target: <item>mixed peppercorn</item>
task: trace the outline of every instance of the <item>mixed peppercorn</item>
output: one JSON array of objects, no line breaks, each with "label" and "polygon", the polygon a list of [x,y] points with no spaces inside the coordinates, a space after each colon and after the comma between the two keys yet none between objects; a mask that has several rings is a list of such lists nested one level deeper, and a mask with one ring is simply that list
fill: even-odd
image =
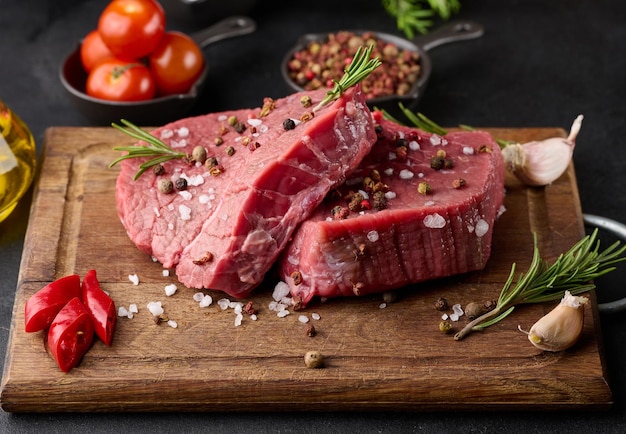
[{"label": "mixed peppercorn", "polygon": [[368,99],[377,98],[392,95],[404,95],[409,94],[420,75],[421,70],[419,54],[415,51],[404,49],[395,44],[381,39],[373,32],[358,33],[347,31],[342,31],[335,33],[330,33],[324,41],[312,41],[303,49],[295,53],[287,65],[289,76],[294,83],[306,90],[313,90],[323,88],[332,88],[335,80],[339,80],[344,74],[346,66],[350,63],[358,48],[365,46],[372,46],[372,57],[379,57],[382,63],[382,67],[376,69],[362,82],[362,89]]}]

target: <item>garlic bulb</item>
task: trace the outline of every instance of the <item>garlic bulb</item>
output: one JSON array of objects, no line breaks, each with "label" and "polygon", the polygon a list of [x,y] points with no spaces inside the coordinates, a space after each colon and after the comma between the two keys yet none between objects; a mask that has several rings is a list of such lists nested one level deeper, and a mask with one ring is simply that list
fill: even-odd
[{"label": "garlic bulb", "polygon": [[557,306],[533,325],[527,334],[530,342],[536,347],[542,350],[555,352],[564,350],[575,344],[579,337],[582,331],[584,319],[584,306],[589,300],[585,297],[571,295],[570,291],[565,291],[565,295]]},{"label": "garlic bulb", "polygon": [[534,141],[523,144],[518,143],[507,145],[502,151],[506,167],[519,179],[526,184],[532,186],[541,186],[550,184],[561,176],[568,167],[572,157],[575,145],[575,141],[582,125],[583,116],[579,115],[574,121],[567,138],[555,137],[540,141]]}]

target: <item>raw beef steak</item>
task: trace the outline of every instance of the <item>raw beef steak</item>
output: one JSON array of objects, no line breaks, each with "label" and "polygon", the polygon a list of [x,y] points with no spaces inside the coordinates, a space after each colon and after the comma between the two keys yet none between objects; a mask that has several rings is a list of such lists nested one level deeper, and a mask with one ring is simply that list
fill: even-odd
[{"label": "raw beef steak", "polygon": [[376,112],[378,140],[370,153],[342,185],[330,194],[309,218],[302,223],[281,258],[279,269],[281,278],[290,285],[292,296],[300,298],[304,307],[314,296],[327,297],[357,295],[380,292],[418,282],[484,268],[489,255],[494,221],[502,210],[504,191],[504,167],[500,149],[491,136],[484,132],[454,132],[442,137],[386,121]]},{"label": "raw beef steak", "polygon": [[[123,160],[117,183],[117,198],[118,214],[132,241],[144,252],[151,255],[167,268],[175,268],[179,281],[188,287],[216,289],[237,297],[244,297],[259,284],[286,244],[297,225],[310,214],[332,188],[339,185],[369,151],[376,139],[372,117],[359,86],[348,90],[338,100],[323,107],[308,120],[301,120],[303,115],[311,114],[311,107],[305,108],[300,100],[304,95],[311,97],[313,107],[324,97],[325,91],[297,93],[275,101],[266,99],[262,108],[223,112],[180,120],[157,129],[153,133],[171,147],[190,153],[198,144],[206,149],[209,159],[207,164],[190,164],[182,160],[170,161],[164,164],[165,173],[161,175],[146,171],[136,182],[133,177],[142,159]],[[175,182],[181,177],[187,180],[187,190],[166,194],[158,190],[157,183],[163,177]],[[291,118],[293,129],[285,128],[282,122]]]}]

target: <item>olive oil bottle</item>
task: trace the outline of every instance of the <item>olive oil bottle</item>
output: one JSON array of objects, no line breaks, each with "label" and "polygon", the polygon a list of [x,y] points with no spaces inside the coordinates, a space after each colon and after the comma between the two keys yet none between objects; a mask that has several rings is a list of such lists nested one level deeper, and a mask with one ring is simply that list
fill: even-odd
[{"label": "olive oil bottle", "polygon": [[34,139],[26,124],[0,100],[0,222],[7,218],[15,208],[19,200],[28,189],[34,177],[36,166],[36,148]]}]

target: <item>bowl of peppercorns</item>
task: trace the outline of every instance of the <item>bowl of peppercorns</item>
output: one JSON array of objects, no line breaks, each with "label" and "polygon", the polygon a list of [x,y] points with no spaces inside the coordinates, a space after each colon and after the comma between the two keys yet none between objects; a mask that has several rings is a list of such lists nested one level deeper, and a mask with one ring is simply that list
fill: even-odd
[{"label": "bowl of peppercorns", "polygon": [[361,84],[369,106],[396,112],[400,103],[409,108],[415,108],[429,80],[432,68],[428,50],[443,44],[480,37],[484,32],[483,25],[469,21],[456,21],[448,24],[428,34],[417,37],[412,41],[396,35],[368,30],[344,30],[333,32],[303,34],[284,57],[281,66],[281,73],[288,87],[296,92],[325,88],[332,89],[335,81],[340,79],[359,47],[372,46],[372,57],[378,57],[382,65],[372,72]]}]

